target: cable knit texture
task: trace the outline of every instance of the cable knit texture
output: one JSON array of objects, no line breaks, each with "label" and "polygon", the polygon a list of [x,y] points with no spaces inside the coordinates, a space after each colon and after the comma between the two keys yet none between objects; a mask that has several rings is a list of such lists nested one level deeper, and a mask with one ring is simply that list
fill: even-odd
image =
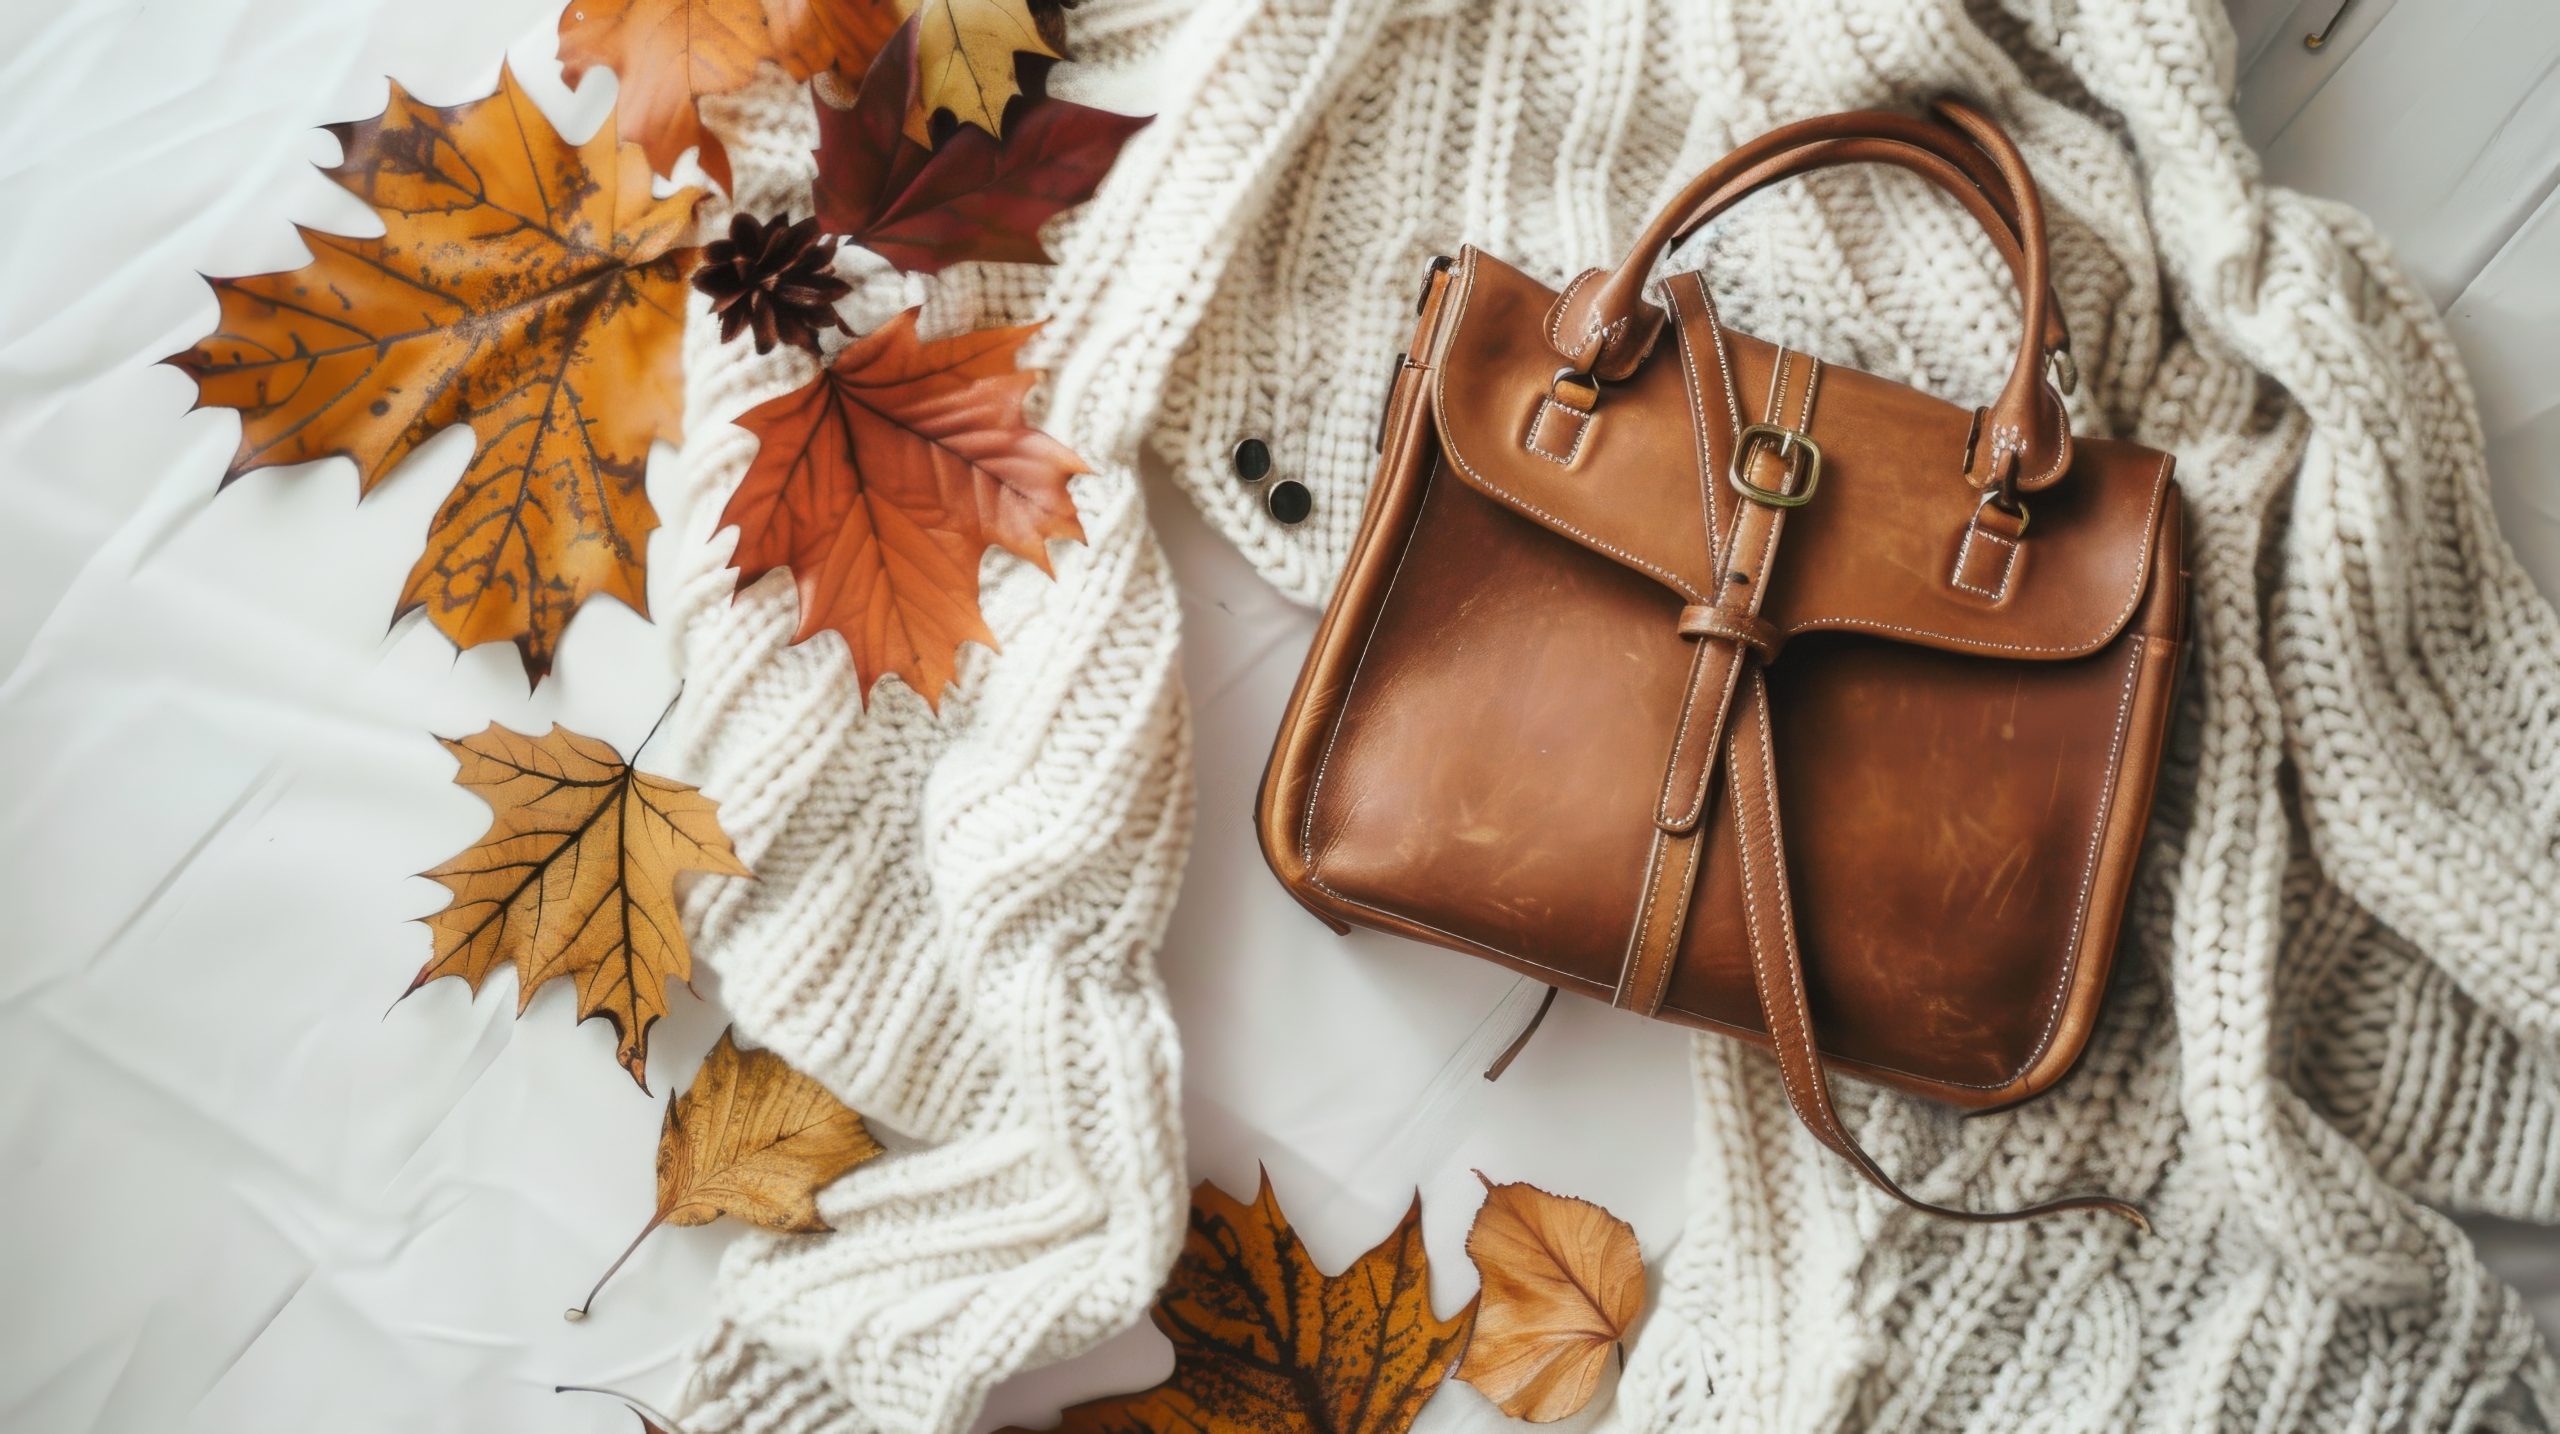
[{"label": "cable knit texture", "polygon": [[[2467,382],[2440,322],[2358,214],[2263,185],[2231,114],[2232,38],[2213,0],[1086,0],[1061,89],[1157,114],[1096,199],[1053,228],[1054,270],[968,265],[927,286],[848,256],[858,328],[926,295],[929,328],[1049,319],[1030,359],[1051,370],[1044,423],[1095,465],[1074,487],[1090,541],[1058,547],[1055,583],[1000,552],[984,568],[998,655],[972,650],[939,719],[893,682],[863,707],[839,642],[790,645],[796,598],[779,576],[734,599],[717,515],[753,451],[729,417],[807,379],[809,360],[689,336],[689,443],[669,518],[678,592],[666,615],[688,673],[670,750],[716,797],[759,881],[704,884],[688,911],[743,1030],[829,1082],[903,1142],[821,1201],[838,1234],[739,1243],[685,1400],[693,1431],[961,1431],[997,1379],[1084,1348],[1139,1316],[1179,1244],[1184,1203],[1174,1037],[1151,965],[1186,843],[1188,765],[1172,594],[1132,473],[1151,444],[1217,527],[1286,593],[1320,601],[1356,531],[1375,409],[1424,258],[1470,240],[1553,280],[1612,259],[1658,203],[1731,144],[1787,119],[1956,91],[1983,102],[2023,145],[2049,200],[2059,289],[2083,375],[2074,424],[2175,450],[2193,509],[2195,662],[2107,1015],[2074,1079],[2018,1113],[1977,1121],[1844,1086],[1845,1118],[1923,1197],[1989,1207],[2087,1187],[2142,1197],[2160,1233],[2078,1218],[1982,1229],[1929,1222],[1869,1191],[1795,1126],[1765,1055],[1702,1037],[1689,1224],[1664,1264],[1611,1417],[1627,1429],[2524,1429],[2560,1421],[2560,1372],[2517,1297],[2490,1277],[2441,1208],[2560,1220],[2560,626],[2495,533]],[[1964,215],[1905,174],[1840,171],[1757,198],[1681,254],[1744,329],[1970,402],[1998,388],[2019,314],[2005,269]],[[812,130],[801,91],[774,81],[715,111],[749,208],[805,213]],[[1310,522],[1279,528],[1223,470],[1240,432],[1279,434],[1316,497]]]}]

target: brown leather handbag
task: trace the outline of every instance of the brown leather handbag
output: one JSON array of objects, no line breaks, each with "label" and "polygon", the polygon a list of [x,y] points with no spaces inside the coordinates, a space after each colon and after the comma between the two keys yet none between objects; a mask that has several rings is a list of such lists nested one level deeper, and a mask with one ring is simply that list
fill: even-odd
[{"label": "brown leather handbag", "polygon": [[[1487,958],[1556,987],[1772,1048],[1794,1113],[1824,1142],[1901,1201],[1938,1214],[1983,1220],[2132,1205],[2085,1194],[2005,1213],[1949,1210],[1906,1195],[1860,1150],[1834,1114],[1827,1073],[1845,1074],[1979,1112],[2046,1091],[2074,1065],[2096,1021],[2160,762],[2184,637],[2183,504],[2164,453],[2070,432],[2060,392],[2073,381],[2037,189],[2012,143],[1976,110],[1946,101],[1932,118],[1857,111],[1786,126],[1745,145],[1697,178],[1647,227],[1619,266],[1578,274],[1560,292],[1472,247],[1431,266],[1410,351],[1395,367],[1364,524],[1293,693],[1259,797],[1259,839],[1286,888],[1338,931],[1357,923]],[[1698,274],[1643,290],[1665,249],[1753,190],[1809,169],[1859,161],[1899,165],[1940,185],[1981,222],[2017,277],[2025,327],[2005,390],[1974,411],[1723,328]]]}]

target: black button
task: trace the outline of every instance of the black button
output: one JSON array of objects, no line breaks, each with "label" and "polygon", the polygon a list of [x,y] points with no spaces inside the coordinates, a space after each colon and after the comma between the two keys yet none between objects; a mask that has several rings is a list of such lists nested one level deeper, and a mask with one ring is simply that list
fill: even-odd
[{"label": "black button", "polygon": [[1251,483],[1258,482],[1268,475],[1272,466],[1268,445],[1259,437],[1248,437],[1237,444],[1232,453],[1232,463],[1237,476],[1242,482]]},{"label": "black button", "polygon": [[1266,494],[1266,507],[1273,517],[1285,524],[1294,525],[1306,519],[1312,511],[1312,496],[1306,486],[1295,480],[1282,480],[1271,487]]}]

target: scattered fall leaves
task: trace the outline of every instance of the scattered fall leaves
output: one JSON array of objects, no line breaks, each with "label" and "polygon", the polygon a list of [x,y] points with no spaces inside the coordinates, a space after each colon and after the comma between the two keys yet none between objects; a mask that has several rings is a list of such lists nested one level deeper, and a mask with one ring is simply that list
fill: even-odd
[{"label": "scattered fall leaves", "polygon": [[437,978],[460,977],[476,992],[503,963],[517,971],[519,1013],[542,985],[561,976],[574,980],[579,1021],[602,1015],[617,1033],[619,1061],[643,1088],[649,1028],[667,1009],[666,982],[691,979],[691,957],[675,907],[674,878],[682,870],[749,876],[718,823],[715,803],[690,786],[632,769],[607,743],[555,726],[538,738],[493,724],[474,737],[438,740],[461,762],[455,783],[478,792],[494,810],[491,828],[470,848],[426,874],[454,893],[447,907],[422,919],[434,935],[434,951],[403,997]]},{"label": "scattered fall leaves", "polygon": [[507,70],[494,96],[445,109],[421,104],[395,85],[380,117],[331,127],[345,153],[328,174],[378,211],[386,231],[376,239],[301,230],[314,260],[295,271],[211,281],[221,309],[216,333],[168,361],[197,381],[200,405],[239,409],[243,436],[223,483],[255,468],[345,455],[369,493],[406,454],[449,424],[470,423],[480,445],[438,514],[400,596],[400,614],[420,609],[459,646],[512,639],[533,682],[548,674],[568,620],[591,594],[612,595],[646,616],[644,550],[657,521],[642,484],[651,441],[678,439],[682,387],[678,359],[689,249],[681,249],[700,190],[654,198],[641,149],[620,143],[611,119],[582,146],[563,142]]},{"label": "scattered fall leaves", "polygon": [[1150,122],[1150,117],[1120,115],[1041,95],[1025,100],[1001,141],[982,129],[962,127],[928,150],[901,130],[919,67],[910,61],[920,40],[913,24],[892,37],[873,62],[851,107],[840,108],[816,97],[820,136],[814,197],[821,226],[870,249],[904,271],[933,272],[966,260],[1050,263],[1037,233],[1044,221],[1090,197],[1130,136]]},{"label": "scattered fall leaves", "polygon": [[[395,86],[381,116],[332,128],[345,152],[328,173],[382,216],[380,239],[303,231],[314,258],[301,269],[212,282],[221,312],[215,333],[169,361],[196,381],[199,405],[239,410],[242,436],[223,483],[256,468],[345,455],[368,493],[410,452],[445,427],[467,423],[480,441],[460,480],[439,508],[398,600],[463,647],[510,640],[534,684],[551,672],[568,622],[591,596],[612,596],[647,617],[645,551],[659,520],[643,484],[650,445],[680,438],[683,284],[698,254],[684,245],[701,191],[652,196],[650,173],[696,142],[725,181],[726,164],[699,125],[696,100],[741,83],[764,58],[797,75],[862,68],[867,77],[849,110],[823,103],[819,222],[908,270],[930,272],[964,260],[1046,262],[1039,225],[1090,195],[1129,136],[1148,122],[1032,94],[1016,107],[1005,139],[993,56],[1011,87],[1014,56],[1063,52],[1020,0],[576,0],[561,15],[564,67],[573,79],[602,62],[623,74],[618,114],[582,145],[564,142],[506,70],[494,96],[452,107],[425,106]],[[903,425],[982,478],[1001,467],[970,455],[999,450],[1040,469],[983,515],[943,514],[936,578],[953,597],[932,614],[912,572],[866,610],[915,630],[854,643],[938,694],[959,641],[984,639],[974,599],[974,557],[992,541],[1045,564],[1041,541],[1079,535],[1057,478],[1082,466],[1020,422],[1015,376],[974,388],[942,374],[906,390],[980,406],[991,431],[966,432],[942,412]],[[906,141],[901,123],[935,95],[967,120],[932,149]],[[752,276],[759,297],[806,288],[795,272]],[[976,104],[950,104],[967,79]],[[774,307],[730,306],[748,320]]]},{"label": "scattered fall leaves", "polygon": [[1450,1320],[1433,1315],[1418,1198],[1389,1237],[1335,1277],[1319,1272],[1278,1205],[1266,1172],[1254,1203],[1248,1208],[1205,1181],[1195,1188],[1187,1242],[1152,1317],[1175,1347],[1174,1373],[1152,1390],[1075,1405],[1063,1414],[1062,1434],[1260,1434],[1264,1431],[1327,1431],[1331,1434],[1401,1434],[1457,1361],[1475,1312],[1472,1305]]},{"label": "scattered fall leaves", "polygon": [[562,76],[574,86],[595,65],[613,69],[619,80],[616,110],[658,174],[669,174],[685,150],[699,147],[703,169],[725,191],[735,190],[729,160],[719,139],[700,123],[699,100],[735,91],[752,79],[761,61],[772,60],[796,81],[830,69],[849,77],[860,75],[902,18],[897,0],[568,0],[557,25]]},{"label": "scattered fall leaves", "polygon": [[1480,1274],[1482,1291],[1473,1333],[1457,1377],[1475,1387],[1510,1416],[1543,1424],[1579,1413],[1592,1397],[1608,1355],[1623,1339],[1643,1307],[1646,1283],[1640,1247],[1631,1226],[1595,1204],[1517,1183],[1495,1185],[1478,1172],[1488,1191],[1465,1245]]},{"label": "scattered fall leaves", "polygon": [[686,1092],[670,1098],[657,1154],[657,1207],[654,1215],[568,1318],[582,1319],[603,1285],[645,1238],[663,1223],[689,1227],[708,1223],[725,1214],[778,1233],[815,1233],[829,1230],[814,1203],[817,1191],[882,1152],[860,1117],[813,1079],[795,1070],[769,1050],[739,1050],[730,1031],[724,1031]]},{"label": "scattered fall leaves", "polygon": [[1175,1348],[1173,1374],[1151,1390],[1079,1404],[1065,1411],[1057,1434],[1401,1434],[1453,1370],[1513,1417],[1548,1423],[1583,1410],[1594,1393],[1607,1351],[1621,1341],[1642,1307],[1645,1271],[1633,1230],[1599,1206],[1518,1184],[1496,1185],[1477,1172],[1488,1193],[1467,1241],[1483,1290],[1454,1320],[1432,1314],[1418,1197],[1390,1236],[1338,1276],[1321,1275],[1282,1212],[1265,1171],[1254,1205],[1246,1207],[1205,1181],[1194,1189],[1189,1236],[1152,1318]]},{"label": "scattered fall leaves", "polygon": [[1016,55],[1023,53],[1051,59],[1060,58],[1060,49],[1051,45],[1025,0],[903,0],[913,13],[917,38],[914,65],[916,89],[902,120],[905,134],[919,145],[929,144],[929,122],[934,113],[948,110],[963,127],[974,127],[992,136],[1001,135],[1006,106],[1019,92]]},{"label": "scattered fall leaves", "polygon": [[[911,272],[972,260],[1047,262],[1038,226],[1090,195],[1128,137],[1148,122],[1046,98],[1039,63],[1065,55],[1063,21],[1045,0],[570,0],[557,23],[562,74],[574,85],[600,65],[618,75],[617,111],[583,144],[564,140],[505,68],[493,95],[447,108],[421,104],[395,84],[380,116],[330,127],[343,153],[325,172],[377,212],[379,239],[301,230],[312,259],[295,271],[209,280],[220,310],[215,333],[168,360],[197,384],[197,406],[238,410],[242,435],[221,484],[259,468],[345,456],[367,495],[418,446],[455,424],[474,430],[476,451],[437,513],[399,599],[461,646],[512,641],[533,684],[551,673],[567,624],[590,596],[611,595],[646,617],[645,546],[659,522],[643,486],[650,445],[680,439],[680,345],[698,189],[651,193],[688,149],[724,190],[734,175],[700,102],[742,88],[768,60],[793,78],[866,75],[855,105],[830,126],[817,198],[842,233]],[[1033,325],[923,341],[913,309],[847,347],[815,382],[742,418],[764,447],[723,521],[740,528],[741,584],[788,564],[803,596],[802,639],[831,626],[851,645],[865,691],[892,670],[937,703],[963,641],[993,642],[977,604],[977,566],[992,545],[1048,568],[1046,542],[1083,538],[1065,483],[1085,465],[1021,416],[1035,373],[1015,367]],[[430,872],[452,899],[427,919],[435,950],[403,996],[450,975],[478,991],[502,964],[517,971],[519,1012],[555,978],[574,982],[579,1022],[602,1015],[617,1033],[617,1059],[645,1091],[648,1035],[692,961],[673,902],[679,872],[749,875],[699,790],[636,770],[609,745],[558,726],[535,737],[496,725],[444,743],[494,816],[474,845]],[[658,1152],[658,1210],[605,1278],[660,1224],[696,1225],[729,1214],[774,1231],[824,1231],[816,1190],[881,1152],[858,1115],[767,1051],[740,1051],[725,1032],[690,1089],[669,1101]],[[1388,1358],[1365,1376],[1385,1394],[1361,1429],[1400,1429],[1452,1364],[1466,1324],[1432,1319],[1416,1218],[1337,1281],[1307,1267],[1266,1186],[1253,1212],[1226,1200],[1214,1219],[1259,1239],[1258,1274],[1326,1292],[1313,1335]],[[815,349],[844,291],[817,225],[739,217],[708,292],[725,333]],[[628,1399],[647,1434],[674,1427]],[[946,111],[957,121],[937,145],[931,121]]]},{"label": "scattered fall leaves", "polygon": [[995,643],[978,604],[980,562],[988,546],[1000,546],[1048,572],[1047,541],[1083,538],[1066,480],[1087,469],[1071,450],[1022,421],[1023,398],[1040,374],[1015,368],[1016,352],[1037,326],[991,329],[931,340],[919,339],[912,308],[844,347],[808,385],[745,412],[738,420],[761,445],[720,521],[740,530],[734,561],[741,590],[777,568],[790,568],[800,596],[799,642],[831,628],[847,641],[865,701],[879,677],[893,672],[935,707],[953,676],[961,642]]}]

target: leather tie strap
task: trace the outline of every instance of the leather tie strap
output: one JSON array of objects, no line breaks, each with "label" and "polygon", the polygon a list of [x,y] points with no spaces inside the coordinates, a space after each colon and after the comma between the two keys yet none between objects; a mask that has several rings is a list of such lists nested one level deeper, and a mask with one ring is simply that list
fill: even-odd
[{"label": "leather tie strap", "polygon": [[[1699,643],[1670,757],[1640,904],[1613,1003],[1651,1016],[1662,1006],[1677,959],[1705,839],[1703,810],[1720,750],[1737,847],[1754,984],[1789,1105],[1803,1125],[1877,1187],[1912,1209],[1969,1223],[1999,1223],[2083,1210],[2103,1211],[2150,1229],[2139,1208],[2111,1197],[2079,1194],[2010,1211],[1969,1211],[1925,1202],[1903,1190],[1863,1151],[1837,1116],[1816,1039],[1794,924],[1777,791],[1765,668],[1782,646],[1783,634],[1760,616],[1788,510],[1813,489],[1783,443],[1744,446],[1738,431],[1728,449],[1734,497],[1731,522],[1712,556],[1727,582],[1715,602],[1684,607],[1677,630]],[[1819,362],[1779,350],[1762,422],[1802,440],[1809,436],[1820,377]],[[1692,327],[1676,280],[1667,291],[1675,321],[1716,345],[1719,365],[1725,362],[1713,307],[1702,280],[1686,276],[1705,315]]]},{"label": "leather tie strap", "polygon": [[1763,664],[1773,661],[1783,643],[1783,636],[1775,626],[1748,612],[1729,607],[1692,605],[1683,608],[1677,629],[1683,637],[1715,637],[1742,644]]},{"label": "leather tie strap", "polygon": [[1864,1152],[1838,1118],[1815,1041],[1794,927],[1777,802],[1765,674],[1755,664],[1747,674],[1727,749],[1728,787],[1734,812],[1755,986],[1791,1110],[1822,1144],[1851,1163],[1871,1183],[1904,1205],[1927,1213],[1969,1223],[2003,1223],[2077,1211],[2100,1211],[2126,1219],[2146,1234],[2151,1228],[2142,1210],[2126,1201],[2099,1195],[2075,1195],[2007,1211],[1972,1211],[1934,1204],[1907,1193]]},{"label": "leather tie strap", "polygon": [[[1738,680],[1758,651],[1740,635],[1755,632],[1774,651],[1776,633],[1758,617],[1787,508],[1777,504],[1736,500],[1730,526],[1715,554],[1727,580],[1719,604],[1684,609],[1682,631],[1698,626],[1698,646],[1658,805],[1645,889],[1612,1003],[1651,1017],[1661,1008],[1675,966],[1704,843],[1703,811]],[[1768,422],[1783,424],[1793,404],[1797,433],[1809,422],[1820,374],[1819,362],[1781,349],[1774,363],[1767,406]],[[1737,456],[1737,477],[1764,492],[1793,496],[1803,474],[1777,447],[1762,445]],[[1691,275],[1690,283],[1714,320],[1701,280]]]}]

